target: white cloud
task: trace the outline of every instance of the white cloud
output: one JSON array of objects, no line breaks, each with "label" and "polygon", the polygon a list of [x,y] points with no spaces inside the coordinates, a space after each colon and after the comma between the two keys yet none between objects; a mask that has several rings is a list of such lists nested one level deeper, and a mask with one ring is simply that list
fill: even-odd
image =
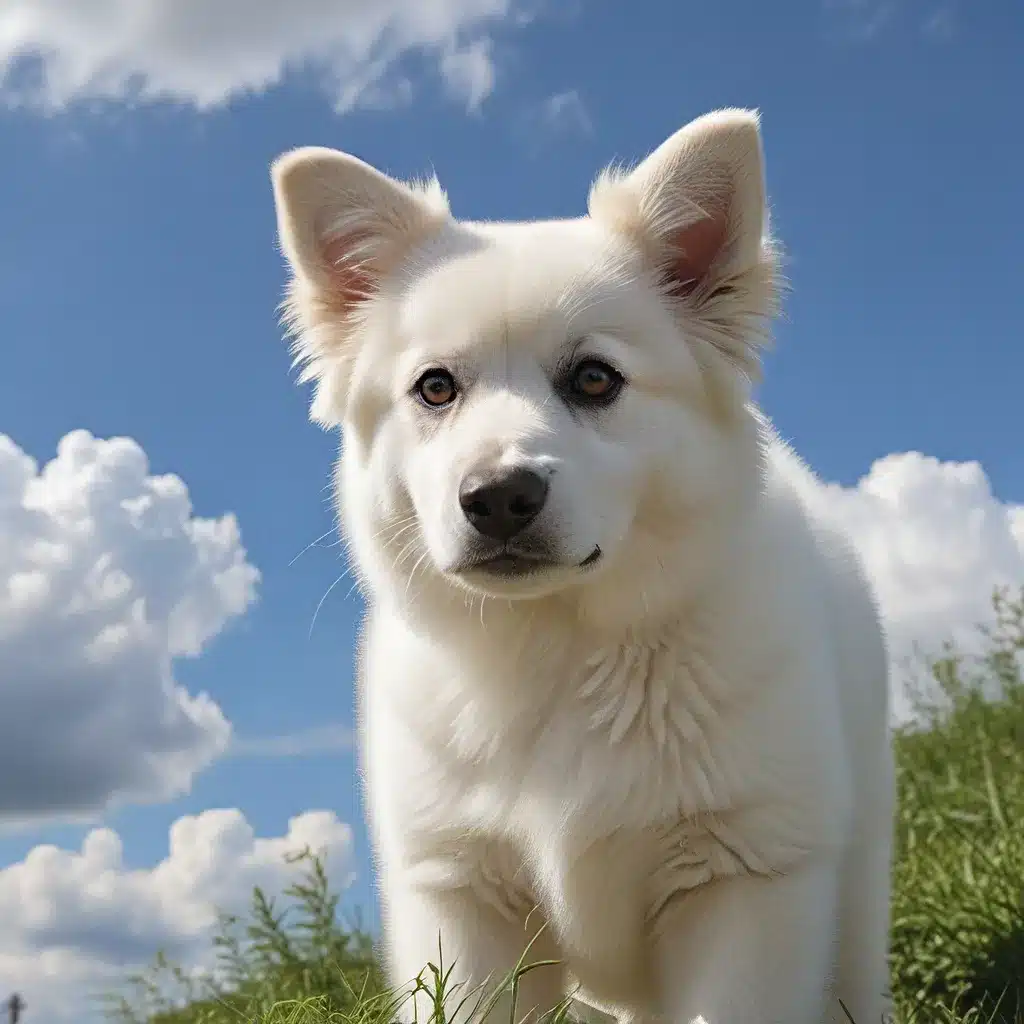
[{"label": "white cloud", "polygon": [[934,40],[944,40],[955,34],[959,0],[821,0],[827,29],[839,39],[865,43],[902,24]]},{"label": "white cloud", "polygon": [[321,854],[336,892],[352,882],[352,830],[329,811],[310,811],[291,819],[286,836],[259,839],[239,809],[220,809],[178,819],[170,828],[168,857],[151,868],[137,869],[124,864],[120,837],[109,828],[91,830],[77,852],[38,845],[23,860],[0,871],[0,995],[17,990],[28,1002],[27,1019],[72,1024],[93,1018],[86,1010],[92,996],[117,988],[128,972],[149,963],[159,948],[187,968],[210,968],[210,936],[218,910],[244,914],[256,884],[272,898],[295,879],[297,868],[284,858],[307,847]]},{"label": "white cloud", "polygon": [[541,111],[541,121],[546,128],[556,132],[589,135],[593,133],[593,123],[582,97],[576,89],[570,89],[550,96],[544,101]]},{"label": "white cloud", "polygon": [[450,91],[455,97],[464,99],[470,111],[478,110],[484,99],[492,92],[495,82],[495,71],[492,56],[492,46],[489,39],[484,38],[475,40],[461,49],[453,49],[443,55],[441,61],[441,71]]},{"label": "white cloud", "polygon": [[253,601],[258,572],[248,562],[233,515],[210,519],[194,517],[185,484],[175,475],[151,476],[144,451],[130,438],[100,440],[78,430],[60,440],[56,457],[41,468],[5,435],[0,440],[0,823],[87,816],[124,801],[161,801],[188,790],[193,776],[229,745],[230,727],[217,705],[206,694],[192,695],[176,683],[171,669],[175,658],[195,655]]},{"label": "white cloud", "polygon": [[270,0],[79,0],[0,0],[0,74],[6,78],[7,97],[53,109],[81,99],[172,100],[208,109],[247,93],[258,93],[278,83],[290,70],[313,70],[341,111],[361,103],[395,101],[409,94],[409,84],[397,68],[408,57],[426,58],[466,105],[476,107],[494,86],[490,38],[503,27],[516,27],[528,16],[519,0],[298,0],[286,4]]},{"label": "white cloud", "polygon": [[925,36],[936,41],[947,41],[955,35],[957,30],[958,10],[956,0],[947,0],[934,8],[924,19],[922,29]]},{"label": "white cloud", "polygon": [[951,639],[967,652],[977,649],[977,624],[989,622],[993,587],[1004,584],[1016,587],[1024,583],[1024,506],[1003,503],[995,496],[980,464],[945,462],[914,452],[888,455],[874,463],[868,474],[852,487],[804,482],[806,493],[823,514],[846,529],[855,542],[877,590],[890,639],[896,676],[904,677],[915,652],[939,654],[944,641]]},{"label": "white cloud", "polygon": [[873,38],[884,28],[888,26],[897,12],[899,0],[823,0],[823,8],[832,28],[843,37],[863,41]]},{"label": "white cloud", "polygon": [[354,734],[351,726],[341,723],[329,723],[289,733],[259,737],[234,737],[228,751],[230,755],[241,757],[267,757],[272,758],[303,757],[343,753],[352,750],[354,743]]}]

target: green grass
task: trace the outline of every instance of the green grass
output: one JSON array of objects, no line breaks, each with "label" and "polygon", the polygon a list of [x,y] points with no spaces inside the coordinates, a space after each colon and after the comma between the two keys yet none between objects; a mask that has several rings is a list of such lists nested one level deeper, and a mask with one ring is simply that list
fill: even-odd
[{"label": "green grass", "polygon": [[[978,1020],[1024,1022],[1024,687],[1019,664],[1024,651],[1024,600],[1000,592],[995,596],[993,624],[985,630],[984,656],[970,662],[949,651],[931,667],[940,697],[920,707],[924,728],[901,730],[896,737],[898,798],[897,849],[894,883],[892,947],[892,990],[903,1021]],[[954,1009],[961,1017],[935,1016]]]},{"label": "green grass", "polygon": [[[1019,666],[1024,655],[1024,592],[1016,599],[1004,591],[996,593],[982,655],[968,660],[949,649],[930,665],[931,698],[918,698],[918,725],[895,732],[898,797],[891,956],[893,998],[897,1024],[1024,1024],[1024,680]],[[356,924],[339,921],[338,904],[319,860],[307,852],[299,859],[303,871],[286,895],[290,911],[282,912],[257,889],[247,919],[223,918],[213,940],[219,966],[214,976],[193,978],[162,957],[104,1003],[110,1019],[132,1024],[390,1024],[399,1000],[386,990],[371,938]],[[483,1018],[500,991],[515,990],[524,971],[546,967],[526,961],[492,988],[457,994],[459,1012],[443,1009],[452,980],[440,956],[415,982],[434,1008],[433,1024],[469,1024]],[[569,1014],[565,1005],[552,1014],[556,1024]]]}]

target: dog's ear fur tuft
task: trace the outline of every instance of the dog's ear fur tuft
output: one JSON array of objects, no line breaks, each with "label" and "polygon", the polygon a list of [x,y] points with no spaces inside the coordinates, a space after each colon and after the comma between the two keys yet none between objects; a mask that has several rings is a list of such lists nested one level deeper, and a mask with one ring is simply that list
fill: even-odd
[{"label": "dog's ear fur tuft", "polygon": [[728,108],[702,116],[680,129],[631,171],[605,170],[593,184],[588,201],[590,216],[636,242],[648,257],[668,298],[689,313],[690,328],[750,377],[757,377],[760,350],[769,340],[767,321],[776,312],[780,288],[779,253],[768,232],[759,118],[756,112]]},{"label": "dog's ear fur tuft", "polygon": [[423,184],[406,184],[393,179],[355,157],[327,148],[307,147],[288,152],[275,161],[271,171],[280,243],[292,272],[284,307],[284,319],[292,335],[296,362],[303,366],[300,380],[316,382],[310,417],[328,427],[341,421],[354,356],[355,338],[365,305],[412,247],[440,228],[450,216],[446,197],[436,180]]}]

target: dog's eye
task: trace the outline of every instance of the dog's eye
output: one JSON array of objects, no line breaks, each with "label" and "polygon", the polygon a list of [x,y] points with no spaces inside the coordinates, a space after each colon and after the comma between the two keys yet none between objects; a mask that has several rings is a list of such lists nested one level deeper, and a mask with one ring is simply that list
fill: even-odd
[{"label": "dog's eye", "polygon": [[594,359],[588,359],[579,363],[573,370],[570,383],[574,395],[586,401],[609,402],[613,400],[621,389],[623,382],[623,377],[617,370],[605,363]]},{"label": "dog's eye", "polygon": [[457,393],[457,388],[454,378],[448,371],[441,369],[431,369],[422,374],[415,386],[415,392],[422,402],[427,405],[436,408],[446,406],[453,401]]}]

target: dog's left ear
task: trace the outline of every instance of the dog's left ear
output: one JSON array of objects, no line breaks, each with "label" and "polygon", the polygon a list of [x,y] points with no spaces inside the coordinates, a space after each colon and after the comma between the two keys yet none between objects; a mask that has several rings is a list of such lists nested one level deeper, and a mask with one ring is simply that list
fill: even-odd
[{"label": "dog's left ear", "polygon": [[768,342],[767,320],[776,310],[778,287],[778,251],[768,234],[759,116],[753,111],[727,109],[700,117],[675,133],[629,173],[606,170],[593,185],[589,199],[589,215],[634,240],[647,255],[666,295],[689,313],[688,327],[750,375],[757,375],[759,347]]}]

